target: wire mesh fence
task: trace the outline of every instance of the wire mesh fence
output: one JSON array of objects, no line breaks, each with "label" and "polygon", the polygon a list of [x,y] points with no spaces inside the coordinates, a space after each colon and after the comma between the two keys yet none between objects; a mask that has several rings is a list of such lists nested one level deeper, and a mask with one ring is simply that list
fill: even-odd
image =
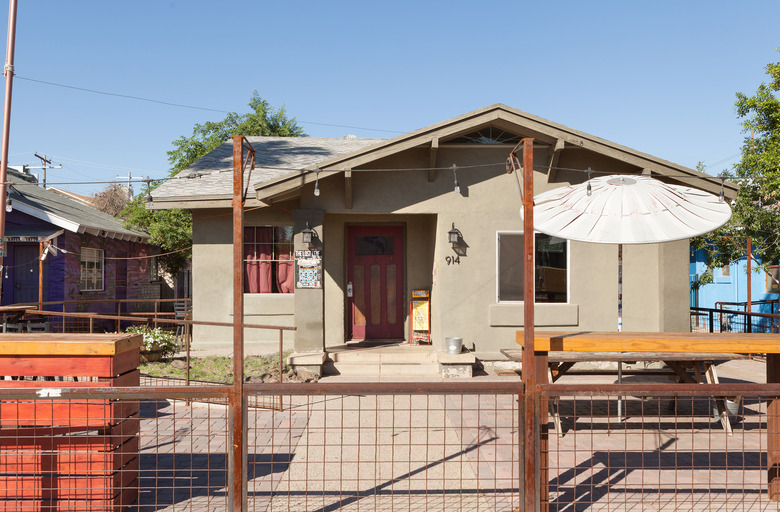
[{"label": "wire mesh fence", "polygon": [[[244,397],[284,397],[282,410],[243,408],[247,421],[245,448],[247,509],[252,511],[401,510],[457,510],[522,511],[522,462],[526,452],[522,444],[521,382],[509,380],[497,382],[343,384],[247,384]],[[757,385],[616,385],[557,384],[542,386],[545,411],[539,418],[550,430],[543,429],[538,456],[544,510],[565,511],[682,510],[779,510],[768,494],[774,459],[780,447],[771,434],[777,384],[762,393]],[[230,510],[233,478],[230,468],[232,413],[226,402],[232,388],[225,386],[99,388],[88,382],[24,382],[20,388],[0,388],[0,510],[123,510],[148,512],[162,510]],[[730,436],[721,422],[724,413],[733,428]],[[560,418],[560,434],[552,428],[555,413]],[[622,414],[617,413],[617,396],[623,397]]]},{"label": "wire mesh fence", "polygon": [[[513,510],[520,505],[520,455],[518,383],[504,386],[492,384],[452,386],[420,383],[416,388],[400,385],[322,385],[317,395],[296,395],[285,398],[284,412],[255,413],[254,421],[250,421],[249,452],[275,457],[266,476],[249,481],[249,510],[304,510]],[[263,392],[263,388],[252,386],[249,394]]]},{"label": "wire mesh fence", "polygon": [[[769,453],[773,451],[773,437],[767,428],[768,406],[773,402],[772,398],[745,391],[742,396],[668,395],[662,391],[648,392],[646,388],[625,389],[622,416],[617,409],[618,394],[613,390],[566,396],[564,392],[554,391],[553,386],[549,388],[550,411],[560,416],[561,433],[550,432],[543,446],[542,469],[548,487],[542,491],[550,498],[546,508],[554,511],[573,510],[616,511],[628,510],[753,511],[778,510],[778,502],[769,499]],[[732,427],[731,436],[725,430],[721,420],[725,414]]]},{"label": "wire mesh fence", "polygon": [[[284,410],[247,408],[246,477],[248,510],[511,510],[519,505],[518,385],[397,385],[247,385],[246,399],[284,396]],[[231,416],[230,407],[213,402],[227,399],[231,388],[224,386],[128,388],[47,387],[39,381],[28,381],[28,388],[0,388],[0,510],[230,510],[230,478]],[[47,384],[74,386],[71,381]]]}]

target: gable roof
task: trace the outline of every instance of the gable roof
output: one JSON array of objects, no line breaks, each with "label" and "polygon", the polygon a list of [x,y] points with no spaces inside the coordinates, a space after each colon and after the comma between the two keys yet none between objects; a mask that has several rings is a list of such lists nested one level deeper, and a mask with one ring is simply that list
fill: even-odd
[{"label": "gable roof", "polygon": [[[576,148],[588,150],[636,167],[638,171],[649,175],[673,177],[675,181],[715,193],[720,192],[721,180],[706,174],[527,113],[501,104],[495,104],[391,139],[323,139],[248,137],[259,158],[267,158],[253,173],[247,187],[255,189],[258,201],[286,196],[306,184],[333,174],[360,168],[378,160],[415,148],[434,148],[485,127],[494,126],[524,137],[534,137],[536,144],[549,145],[551,154],[560,150]],[[228,206],[223,202],[232,196],[232,143],[228,142],[207,155],[180,174],[181,178],[171,180],[153,192],[155,202],[170,203],[179,202],[176,207],[197,207],[194,201],[201,201],[201,206]],[[727,195],[735,195],[738,185],[725,182],[724,187]],[[322,149],[331,145],[337,146],[338,150],[328,151]],[[184,180],[195,178],[188,185]]]},{"label": "gable roof", "polygon": [[146,233],[125,228],[121,221],[107,214],[66,197],[51,190],[45,189],[38,184],[22,178],[9,171],[8,176],[11,203],[13,209],[75,233],[88,233],[93,235],[124,240],[143,242],[147,241],[150,236]]}]

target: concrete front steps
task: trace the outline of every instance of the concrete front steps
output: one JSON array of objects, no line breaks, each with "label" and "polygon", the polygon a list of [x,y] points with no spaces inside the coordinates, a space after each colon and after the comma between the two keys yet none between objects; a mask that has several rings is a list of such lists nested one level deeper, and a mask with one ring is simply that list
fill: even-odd
[{"label": "concrete front steps", "polygon": [[477,360],[472,353],[466,351],[456,356],[437,351],[432,345],[410,345],[406,343],[378,344],[351,343],[349,344],[326,348],[326,358],[323,368],[324,374],[351,376],[402,376],[407,377],[420,376],[471,377],[473,364]]}]

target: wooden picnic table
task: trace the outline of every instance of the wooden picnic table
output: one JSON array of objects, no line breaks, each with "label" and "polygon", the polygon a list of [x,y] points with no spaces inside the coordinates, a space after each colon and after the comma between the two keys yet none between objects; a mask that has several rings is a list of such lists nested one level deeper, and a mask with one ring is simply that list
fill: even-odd
[{"label": "wooden picnic table", "polygon": [[[718,378],[713,366],[713,362],[749,358],[747,354],[728,353],[724,352],[716,353],[644,352],[602,352],[580,351],[548,351],[547,356],[552,375],[552,383],[569,371],[576,363],[597,361],[606,362],[632,363],[637,361],[658,362],[663,362],[684,382],[701,382],[701,378],[694,363],[701,363],[704,370],[702,374],[709,382],[718,383]],[[511,360],[517,362],[521,362],[523,349],[502,349],[501,353]],[[693,367],[695,372],[695,377],[691,377],[685,369]]]},{"label": "wooden picnic table", "polygon": [[[705,383],[715,384],[720,383],[714,362],[748,358],[747,354],[706,352],[698,353],[666,352],[606,352],[584,351],[548,351],[547,356],[548,365],[547,376],[548,382],[555,382],[569,371],[576,363],[587,362],[602,362],[633,363],[638,361],[663,362],[677,378],[679,382],[692,383]],[[728,435],[733,435],[725,400],[717,397],[716,406],[721,424]],[[501,353],[511,360],[517,362],[522,362],[523,349],[502,349]],[[556,404],[553,401],[551,409],[555,431],[560,435],[562,430]],[[618,383],[622,383],[622,371],[618,366]],[[688,369],[693,369],[693,376],[689,373]]]},{"label": "wooden picnic table", "polygon": [[[647,355],[658,354],[668,357],[673,353],[682,354],[688,359],[700,357],[694,354],[707,354],[736,355],[758,353],[766,353],[766,383],[780,383],[780,333],[732,333],[646,332],[534,331],[534,348],[535,366],[539,369],[549,368],[550,353],[564,352],[583,353],[628,352]],[[771,400],[767,409],[767,451],[769,496],[772,501],[780,501],[780,400]],[[540,384],[548,383],[548,372],[537,370],[537,377]],[[524,346],[524,331],[516,331],[516,341],[520,346]],[[546,418],[541,421],[546,425]],[[541,409],[546,411],[546,406]]]}]

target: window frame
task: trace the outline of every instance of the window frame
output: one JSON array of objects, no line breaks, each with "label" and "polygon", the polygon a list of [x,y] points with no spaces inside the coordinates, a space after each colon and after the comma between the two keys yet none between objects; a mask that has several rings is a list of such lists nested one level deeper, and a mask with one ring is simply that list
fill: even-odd
[{"label": "window frame", "polygon": [[[105,252],[103,249],[88,247],[81,247],[80,252],[80,262],[79,267],[80,271],[79,280],[79,292],[99,292],[105,290]],[[88,268],[90,263],[94,264],[96,268]]]},{"label": "window frame", "polygon": [[[496,232],[496,250],[495,271],[496,281],[495,296],[497,304],[520,304],[525,303],[523,299],[517,300],[501,299],[501,263],[500,259],[501,253],[501,236],[517,236],[524,237],[524,232],[521,230],[500,230]],[[571,261],[570,240],[563,239],[566,245],[566,258],[565,262],[566,280],[566,300],[562,302],[540,302],[535,300],[536,304],[571,304],[570,276],[571,266]],[[536,281],[537,277],[536,270],[536,244],[538,236],[544,233],[534,231],[534,261],[535,265],[534,274],[534,296],[536,296]]]},{"label": "window frame", "polygon": [[[295,262],[294,255],[295,251],[294,242],[294,227],[292,223],[289,224],[245,224],[243,227],[244,231],[244,235],[242,243],[242,266],[245,273],[244,278],[244,288],[243,292],[245,295],[260,296],[291,295],[295,293]],[[246,274],[247,264],[250,260],[246,258],[247,253],[246,248],[248,244],[259,245],[271,245],[272,256],[270,260],[253,260],[256,261],[262,261],[271,262],[271,291],[265,292],[259,291],[255,292],[251,292],[249,287],[248,278]],[[288,265],[292,266],[293,282],[291,291],[286,293],[279,290],[279,286],[277,278],[278,266],[280,262],[289,262]],[[254,242],[247,242],[245,234],[247,229],[256,229],[259,228],[272,228],[271,242],[258,242],[256,234]],[[288,260],[280,260],[277,246],[288,245],[290,249]],[[282,242],[277,242],[277,229],[287,229],[289,232],[289,240]]]}]

